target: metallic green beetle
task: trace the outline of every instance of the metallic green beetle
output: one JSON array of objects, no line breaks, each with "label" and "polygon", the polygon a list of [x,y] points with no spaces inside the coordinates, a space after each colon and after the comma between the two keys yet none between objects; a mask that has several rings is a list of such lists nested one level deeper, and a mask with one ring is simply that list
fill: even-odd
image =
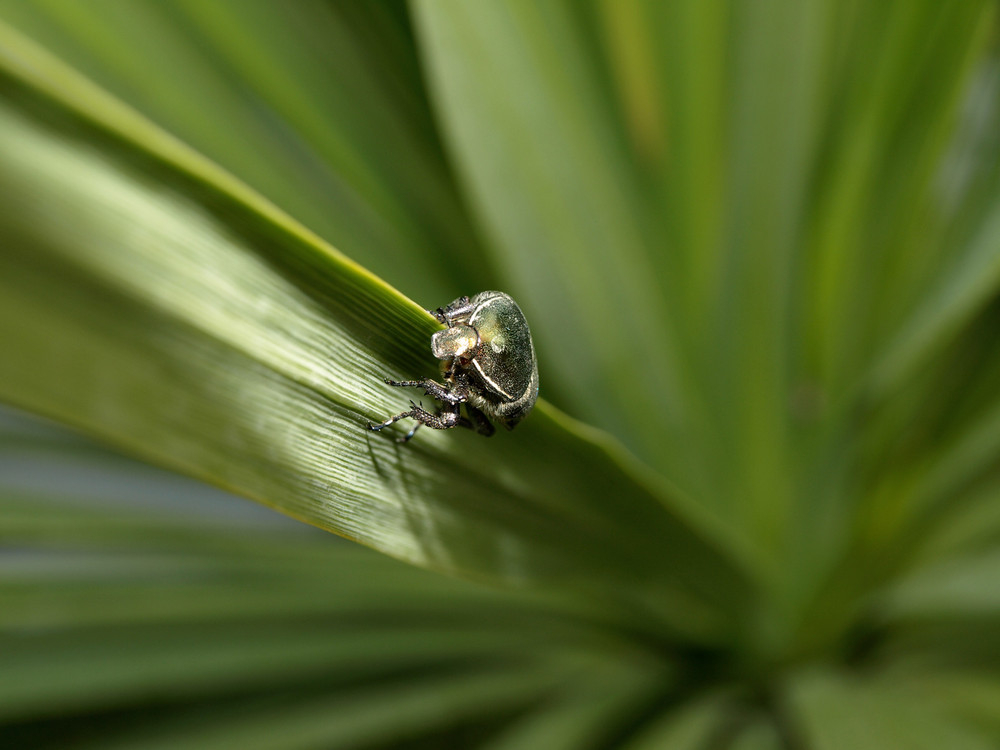
[{"label": "metallic green beetle", "polygon": [[[430,313],[448,328],[432,335],[431,351],[442,363],[444,386],[431,379],[401,381],[385,380],[390,386],[419,387],[442,404],[437,413],[428,412],[411,401],[411,409],[393,416],[378,424],[368,423],[369,430],[380,430],[402,419],[413,418],[418,423],[399,442],[409,441],[422,424],[437,429],[449,429],[458,426],[469,428],[485,436],[495,433],[489,416],[510,430],[530,412],[537,399],[539,379],[530,330],[522,311],[510,296],[501,292],[486,291],[471,298],[464,296]],[[469,416],[459,413],[463,403]]]}]

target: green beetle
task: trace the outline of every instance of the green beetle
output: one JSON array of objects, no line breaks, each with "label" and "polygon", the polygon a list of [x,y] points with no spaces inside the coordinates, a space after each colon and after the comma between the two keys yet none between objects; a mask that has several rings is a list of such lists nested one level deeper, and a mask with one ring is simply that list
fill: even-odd
[{"label": "green beetle", "polygon": [[[458,426],[469,428],[485,436],[495,433],[490,416],[510,431],[529,413],[537,400],[539,379],[530,330],[521,309],[508,294],[488,290],[471,298],[464,296],[430,313],[448,328],[432,335],[431,348],[433,355],[442,361],[443,385],[431,379],[400,381],[385,379],[389,385],[401,387],[420,387],[443,405],[435,414],[411,402],[411,409],[393,416],[378,424],[367,423],[370,430],[380,430],[402,419],[413,418],[418,423],[399,442],[409,441],[422,424],[437,429],[449,429]],[[459,412],[464,403],[468,418]]]}]

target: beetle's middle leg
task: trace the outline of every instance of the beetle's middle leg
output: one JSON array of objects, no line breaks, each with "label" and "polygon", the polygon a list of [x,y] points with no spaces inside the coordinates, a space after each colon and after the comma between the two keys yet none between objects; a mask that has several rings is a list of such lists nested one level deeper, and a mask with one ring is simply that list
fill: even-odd
[{"label": "beetle's middle leg", "polygon": [[468,396],[464,388],[452,388],[442,385],[431,379],[427,378],[419,380],[397,381],[385,379],[386,383],[392,386],[399,387],[419,387],[424,389],[426,394],[444,403],[452,405],[456,405],[466,401]]}]

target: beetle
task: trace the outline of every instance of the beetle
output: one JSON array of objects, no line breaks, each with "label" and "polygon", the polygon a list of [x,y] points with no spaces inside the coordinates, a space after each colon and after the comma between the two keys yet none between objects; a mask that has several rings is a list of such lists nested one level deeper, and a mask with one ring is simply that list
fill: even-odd
[{"label": "beetle", "polygon": [[[385,379],[386,384],[398,387],[419,387],[442,404],[435,414],[410,401],[411,409],[395,415],[378,424],[368,423],[368,429],[378,431],[404,418],[413,418],[417,424],[399,442],[408,442],[422,425],[441,430],[461,426],[488,437],[495,432],[491,417],[511,431],[531,410],[537,400],[539,381],[536,359],[529,327],[521,309],[509,295],[496,291],[484,291],[472,297],[460,297],[445,307],[428,312],[448,328],[432,334],[431,351],[441,362],[444,385],[430,378],[400,381]],[[460,414],[463,403],[468,417]]]}]

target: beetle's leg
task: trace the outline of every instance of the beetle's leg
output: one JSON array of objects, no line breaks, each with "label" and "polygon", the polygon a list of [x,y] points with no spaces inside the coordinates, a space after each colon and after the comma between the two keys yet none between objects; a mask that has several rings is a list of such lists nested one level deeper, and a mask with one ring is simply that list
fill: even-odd
[{"label": "beetle's leg", "polygon": [[422,423],[418,421],[410,431],[405,435],[401,438],[397,438],[396,441],[400,443],[404,443],[409,441],[413,437],[417,431],[422,425]]},{"label": "beetle's leg", "polygon": [[417,408],[411,400],[411,410],[399,413],[388,418],[381,423],[375,424],[369,421],[367,424],[369,429],[373,431],[379,431],[403,419],[408,418],[413,416],[413,410]]},{"label": "beetle's leg", "polygon": [[392,386],[399,387],[420,387],[424,389],[426,394],[444,403],[455,405],[466,401],[468,397],[464,389],[455,389],[442,385],[431,379],[428,378],[420,380],[396,381],[385,379],[386,383]]},{"label": "beetle's leg", "polygon": [[457,405],[453,406],[454,411],[447,408],[439,414],[433,414],[416,405],[411,400],[411,409],[391,417],[379,424],[368,423],[369,430],[379,431],[402,419],[411,418],[416,420],[417,424],[411,431],[401,438],[397,438],[397,442],[405,442],[412,438],[421,425],[426,425],[434,429],[443,430],[458,426],[462,419],[457,412]]},{"label": "beetle's leg", "polygon": [[474,430],[479,434],[488,437],[492,436],[495,432],[495,428],[483,412],[472,406],[466,403],[466,409],[473,421],[463,420],[464,424],[460,422],[461,426],[464,426]]},{"label": "beetle's leg", "polygon": [[450,327],[456,322],[466,323],[473,310],[469,296],[462,296],[443,308],[441,307],[429,312],[433,316],[440,322]]}]

